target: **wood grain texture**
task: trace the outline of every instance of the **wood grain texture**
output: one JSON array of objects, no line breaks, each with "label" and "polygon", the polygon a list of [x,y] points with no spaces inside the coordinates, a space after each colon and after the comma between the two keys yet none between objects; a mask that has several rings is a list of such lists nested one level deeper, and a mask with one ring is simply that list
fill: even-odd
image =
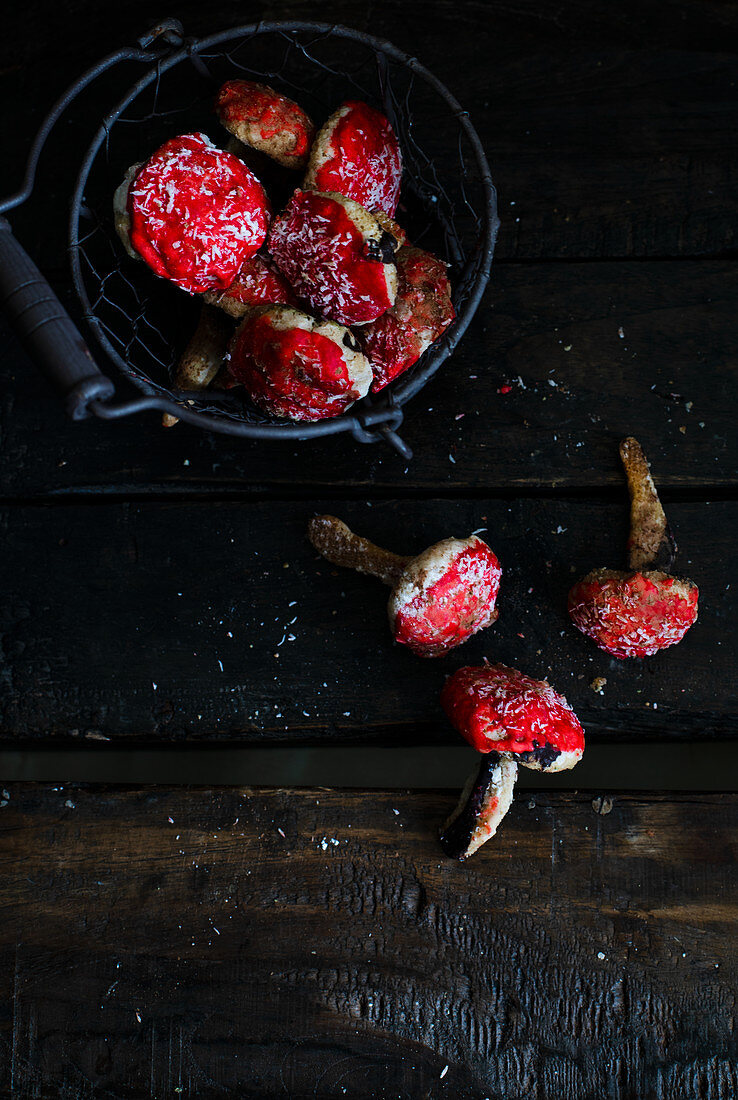
[{"label": "wood grain texture", "polygon": [[450,1097],[498,1100],[639,1100],[652,1096],[664,1100],[725,1100],[738,1090],[735,1002],[736,841],[738,801],[735,796],[617,797],[607,817],[593,811],[593,793],[519,796],[498,836],[465,866],[443,859],[433,831],[453,804],[453,793],[137,789],[17,786],[4,791],[0,817],[1,952],[0,1079],[5,1095],[77,1098],[107,1096],[172,1098],[183,1096]]},{"label": "wood grain texture", "polygon": [[[591,737],[602,740],[635,738],[694,739],[735,736],[738,725],[735,670],[736,587],[730,584],[738,506],[730,502],[666,506],[681,547],[676,569],[700,585],[701,618],[680,645],[644,661],[619,661],[604,654],[572,627],[566,614],[566,593],[575,578],[598,566],[619,567],[624,553],[628,508],[625,498],[619,506],[585,500],[459,500],[347,503],[105,504],[13,507],[2,512],[5,597],[0,608],[2,642],[0,728],[3,739],[91,737],[127,741],[297,741],[454,742],[457,737],[441,713],[437,699],[446,676],[457,667],[490,658],[550,680],[570,700]],[[421,660],[392,642],[386,618],[387,588],[373,579],[331,566],[317,555],[305,536],[309,517],[333,509],[356,531],[399,553],[418,552],[441,538],[481,530],[504,566],[497,623],[442,660]],[[607,684],[601,697],[590,688],[593,678],[605,676]]]},{"label": "wood grain texture", "polygon": [[0,407],[0,495],[11,498],[79,493],[207,493],[225,491],[241,495],[294,495],[322,492],[440,492],[615,487],[622,490],[623,476],[617,452],[619,440],[630,433],[643,441],[660,488],[738,487],[738,434],[734,431],[737,358],[734,336],[738,267],[728,262],[687,263],[502,265],[493,269],[492,285],[457,353],[407,409],[402,433],[416,453],[410,465],[383,444],[365,446],[345,437],[293,444],[234,440],[181,425],[164,431],[156,414],[117,423],[71,423],[38,373],[5,328],[4,385]]}]

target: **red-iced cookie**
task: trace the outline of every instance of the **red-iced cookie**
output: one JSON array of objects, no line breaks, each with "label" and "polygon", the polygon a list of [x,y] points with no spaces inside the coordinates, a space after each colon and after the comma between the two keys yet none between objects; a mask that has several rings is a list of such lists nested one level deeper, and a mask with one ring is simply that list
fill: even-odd
[{"label": "red-iced cookie", "polygon": [[375,378],[372,389],[378,391],[413,365],[430,345],[442,335],[455,316],[445,264],[429,253],[416,248],[404,247],[397,253],[398,289],[394,304],[387,312],[362,330],[361,338],[365,353],[371,363]]},{"label": "red-iced cookie", "polygon": [[369,366],[350,332],[332,321],[319,322],[297,309],[279,305],[266,307],[246,319],[238,328],[231,344],[229,368],[234,378],[243,384],[251,400],[263,410],[276,416],[301,421],[313,421],[338,416],[367,393],[372,378]]},{"label": "red-iced cookie", "polygon": [[269,207],[262,186],[250,170],[236,157],[217,148],[202,134],[187,134],[170,139],[142,166],[131,183],[128,193],[129,234],[132,247],[149,265],[156,274],[193,293],[225,289],[231,285],[244,264],[264,243],[269,223]]},{"label": "red-iced cookie", "polygon": [[398,140],[389,122],[380,112],[359,101],[350,101],[343,104],[328,120],[318,133],[313,146],[303,186],[325,192],[336,192],[356,201],[368,209],[380,208],[391,216],[396,212],[402,172],[402,161]]},{"label": "red-iced cookie", "polygon": [[216,111],[223,126],[244,144],[263,152],[285,167],[299,169],[305,166],[315,131],[314,123],[299,105],[264,84],[236,79],[227,82],[221,87],[216,100]]},{"label": "red-iced cookie", "polygon": [[388,608],[390,628],[397,642],[406,646],[419,657],[429,658],[442,656],[497,619],[495,605],[500,582],[501,570],[498,560],[488,545],[475,535],[465,539],[445,539],[412,558],[399,556],[376,545],[351,531],[343,521],[332,515],[316,516],[309,524],[309,538],[321,554],[333,563],[376,576],[392,587]]},{"label": "red-iced cookie", "polygon": [[434,545],[408,563],[390,597],[388,608],[390,625],[396,641],[423,657],[440,656],[461,644],[497,619],[496,602],[502,571],[497,557],[485,542],[476,536],[465,539],[448,538]]},{"label": "red-iced cookie", "polygon": [[557,771],[573,767],[581,757],[584,749],[584,733],[576,716],[564,697],[560,695],[545,681],[538,681],[502,664],[460,668],[448,678],[441,695],[441,703],[452,724],[477,751],[512,754],[521,763],[535,770]]},{"label": "red-iced cookie", "polygon": [[357,203],[340,195],[298,190],[283,213],[275,219],[269,237],[269,248],[274,261],[299,296],[307,301],[315,311],[345,325],[366,324],[383,314],[394,302],[397,288],[397,274],[394,258],[397,243],[394,237],[381,228],[376,219]]},{"label": "red-iced cookie", "polygon": [[676,544],[657,493],[648,461],[639,442],[631,436],[620,443],[620,453],[627,479],[631,503],[631,519],[628,543],[628,570],[595,569],[577,582],[569,592],[568,609],[574,625],[606,652],[620,659],[645,657],[678,643],[697,619],[699,594],[697,586],[688,580],[678,578],[664,571],[661,566],[671,567],[676,553]]},{"label": "red-iced cookie", "polygon": [[267,265],[259,256],[247,260],[232,285],[220,292],[209,291],[205,295],[205,301],[220,308],[233,317],[241,319],[254,308],[267,304],[295,304],[295,297],[289,285],[282,276]]},{"label": "red-iced cookie", "polygon": [[534,680],[514,669],[500,664],[462,668],[449,677],[441,695],[441,703],[454,726],[471,745],[483,754],[480,763],[468,780],[456,809],[441,830],[440,842],[449,857],[465,860],[494,834],[511,803],[518,762],[534,770],[559,771],[573,767],[580,761],[584,748],[584,733],[573,711],[564,698],[553,690],[547,682]]},{"label": "red-iced cookie", "polygon": [[682,580],[660,571],[636,572],[629,573],[606,569],[593,571],[574,585],[569,593],[568,610],[574,625],[605,651],[618,658],[641,658],[678,643],[697,619],[699,594],[697,586],[688,580]]}]

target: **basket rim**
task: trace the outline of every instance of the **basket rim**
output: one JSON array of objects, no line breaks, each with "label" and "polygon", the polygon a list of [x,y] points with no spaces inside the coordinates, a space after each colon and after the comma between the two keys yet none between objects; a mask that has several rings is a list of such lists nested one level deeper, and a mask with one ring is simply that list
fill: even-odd
[{"label": "basket rim", "polygon": [[[207,430],[250,438],[304,440],[351,430],[357,438],[367,438],[368,430],[387,425],[398,426],[402,419],[401,407],[421,390],[458,345],[477,309],[487,285],[499,224],[496,191],[482,142],[466,111],[441,80],[414,57],[387,40],[343,25],[318,21],[284,20],[262,20],[231,27],[200,38],[186,38],[181,47],[155,62],[126,92],[101,123],[84,155],[71,199],[68,226],[70,263],[74,288],[83,309],[83,317],[102,349],[115,366],[143,393],[154,397],[178,418]],[[86,184],[94,162],[112,127],[129,105],[164,73],[191,56],[234,39],[262,34],[308,32],[346,38],[362,43],[404,65],[430,85],[448,105],[470,142],[478,168],[485,199],[483,211],[484,223],[478,258],[478,271],[469,297],[446,333],[423,357],[426,361],[414,377],[383,392],[374,402],[337,417],[314,422],[279,422],[256,424],[224,418],[209,412],[193,411],[171,397],[162,399],[160,389],[143,379],[132,377],[129,366],[112,345],[94,311],[84,283],[81,263],[80,218]]]}]

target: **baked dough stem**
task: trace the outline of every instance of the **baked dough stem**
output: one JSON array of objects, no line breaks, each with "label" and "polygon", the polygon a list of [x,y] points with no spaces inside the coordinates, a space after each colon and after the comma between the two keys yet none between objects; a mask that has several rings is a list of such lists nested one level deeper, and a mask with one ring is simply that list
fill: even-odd
[{"label": "baked dough stem", "polygon": [[485,842],[493,837],[512,802],[513,790],[517,775],[517,764],[509,754],[499,754],[493,751],[482,755],[465,784],[458,804],[439,832],[441,846],[449,857],[462,861],[474,854]]},{"label": "baked dough stem", "polygon": [[649,464],[639,442],[631,436],[620,443],[620,455],[626,474],[631,501],[630,528],[628,543],[628,565],[630,569],[640,571],[656,568],[671,569],[676,551],[676,544],[670,530],[650,472]]},{"label": "baked dough stem", "polygon": [[201,390],[207,387],[222,366],[232,328],[221,312],[209,305],[203,305],[197,327],[182,355],[175,372],[174,381],[177,388],[183,390]]},{"label": "baked dough stem", "polygon": [[320,554],[333,564],[353,569],[376,577],[391,586],[396,585],[406,566],[413,559],[395,554],[375,545],[370,541],[353,533],[344,522],[334,516],[324,515],[312,518],[308,527],[308,536],[312,544]]}]

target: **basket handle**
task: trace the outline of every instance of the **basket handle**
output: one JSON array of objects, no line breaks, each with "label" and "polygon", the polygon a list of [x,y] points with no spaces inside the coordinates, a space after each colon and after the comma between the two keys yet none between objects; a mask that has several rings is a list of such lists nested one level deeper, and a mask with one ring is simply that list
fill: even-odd
[{"label": "basket handle", "polygon": [[62,392],[68,414],[74,419],[81,419],[88,415],[87,405],[91,400],[110,398],[114,392],[114,384],[101,373],[79,332],[49,284],[13,234],[8,220],[0,216],[0,303],[27,350],[48,379]]}]

